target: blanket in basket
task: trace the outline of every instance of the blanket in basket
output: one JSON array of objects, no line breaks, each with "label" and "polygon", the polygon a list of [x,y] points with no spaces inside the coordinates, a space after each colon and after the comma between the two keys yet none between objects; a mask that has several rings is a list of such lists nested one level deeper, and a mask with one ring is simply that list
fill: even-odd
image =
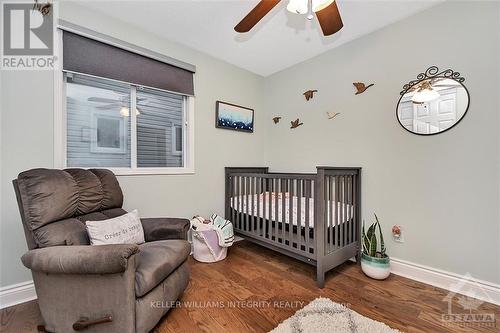
[{"label": "blanket in basket", "polygon": [[213,214],[210,219],[214,228],[217,233],[220,246],[225,247],[229,247],[233,245],[234,239],[234,232],[232,223],[228,220],[227,220],[216,214]]}]

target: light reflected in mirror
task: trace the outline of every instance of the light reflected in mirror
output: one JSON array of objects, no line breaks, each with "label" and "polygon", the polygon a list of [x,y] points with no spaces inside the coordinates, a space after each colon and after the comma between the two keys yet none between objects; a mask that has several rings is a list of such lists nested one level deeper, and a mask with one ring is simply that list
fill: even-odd
[{"label": "light reflected in mirror", "polygon": [[443,132],[451,128],[461,120],[467,111],[469,104],[469,95],[465,87],[459,82],[453,79],[442,77],[433,77],[421,81],[414,85],[405,92],[400,99],[397,108],[397,117],[401,125],[407,130],[413,133],[423,135],[430,135]]}]

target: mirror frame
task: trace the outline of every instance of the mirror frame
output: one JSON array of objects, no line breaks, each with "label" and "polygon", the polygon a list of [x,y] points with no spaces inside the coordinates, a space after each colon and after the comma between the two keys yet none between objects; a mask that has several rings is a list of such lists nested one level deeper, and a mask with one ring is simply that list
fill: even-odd
[{"label": "mirror frame", "polygon": [[[470,105],[470,96],[469,92],[467,88],[463,83],[466,79],[458,72],[456,72],[451,69],[447,69],[440,72],[438,66],[430,66],[425,72],[418,74],[416,79],[409,82],[403,86],[403,89],[400,93],[401,96],[398,101],[396,107],[396,117],[398,121],[402,128],[408,132],[416,135],[425,136],[430,136],[444,133],[449,130],[453,128],[460,123],[467,113]],[[411,131],[405,127],[404,127],[399,118],[398,111],[400,103],[404,95],[414,86],[425,80],[440,77],[453,80],[461,84],[467,93],[468,101],[466,108],[461,118],[448,128],[442,131],[435,133],[426,134],[414,132]]]}]

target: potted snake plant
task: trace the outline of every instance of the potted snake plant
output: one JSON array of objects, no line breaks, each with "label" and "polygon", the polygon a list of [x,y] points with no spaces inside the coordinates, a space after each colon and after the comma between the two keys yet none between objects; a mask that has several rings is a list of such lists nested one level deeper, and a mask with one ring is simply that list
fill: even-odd
[{"label": "potted snake plant", "polygon": [[[390,258],[386,253],[386,249],[380,223],[376,214],[375,214],[375,222],[371,224],[367,231],[365,233],[365,226],[363,222],[362,231],[362,241],[363,251],[361,257],[361,267],[363,272],[368,276],[375,279],[382,280],[386,278],[390,275]],[[377,238],[377,230],[378,232],[379,238]]]}]

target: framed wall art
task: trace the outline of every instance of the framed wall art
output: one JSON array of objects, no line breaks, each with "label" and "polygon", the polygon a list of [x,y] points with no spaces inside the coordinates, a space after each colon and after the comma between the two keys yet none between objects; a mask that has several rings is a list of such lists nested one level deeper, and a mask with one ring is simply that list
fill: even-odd
[{"label": "framed wall art", "polygon": [[254,127],[254,111],[253,109],[237,105],[220,101],[216,101],[216,128],[228,129],[246,132],[253,133]]}]

